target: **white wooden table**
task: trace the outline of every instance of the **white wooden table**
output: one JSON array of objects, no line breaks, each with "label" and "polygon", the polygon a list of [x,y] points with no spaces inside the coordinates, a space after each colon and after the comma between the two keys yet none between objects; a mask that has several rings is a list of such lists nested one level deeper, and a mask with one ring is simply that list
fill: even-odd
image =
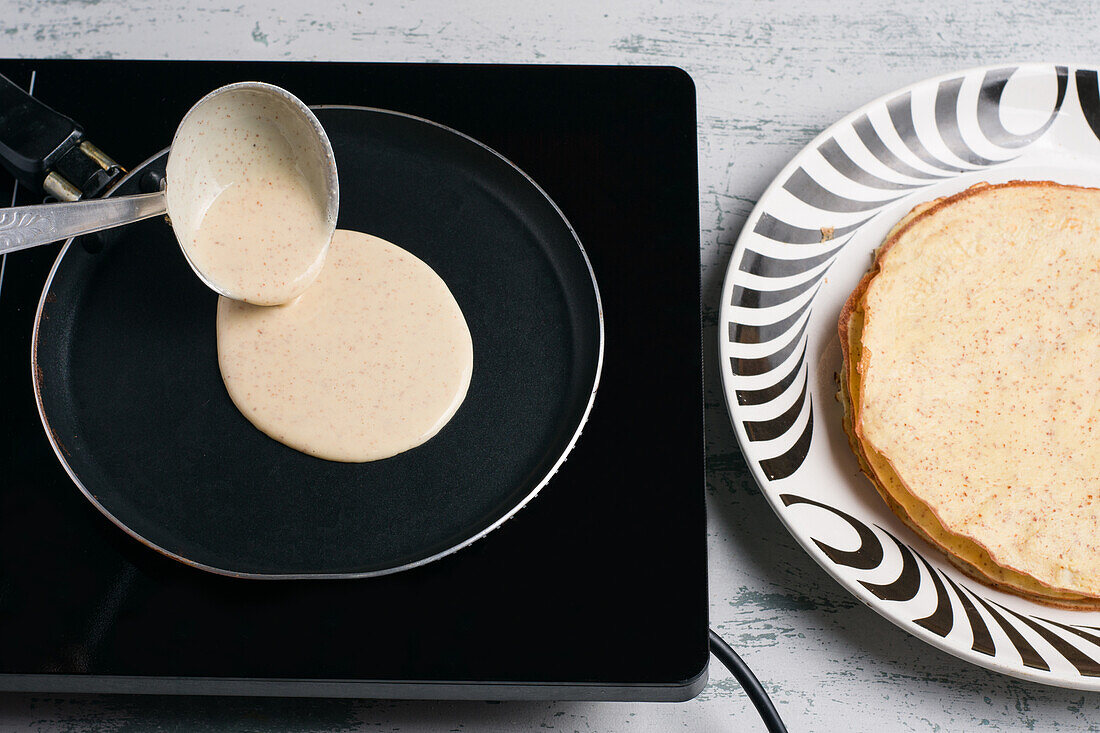
[{"label": "white wooden table", "polygon": [[[1100,62],[1100,7],[1090,2],[839,0],[817,3],[752,0],[647,0],[594,3],[578,0],[431,2],[276,1],[241,5],[246,0],[0,0],[0,57],[30,57],[672,64],[688,70],[698,86],[701,209],[706,360],[711,623],[737,648],[767,687],[792,731],[1082,730],[1100,729],[1100,696],[1016,681],[968,665],[912,638],[858,603],[802,553],[771,512],[743,466],[721,397],[715,349],[718,299],[724,268],[744,220],[769,181],[798,150],[827,125],[866,101],[928,76],[976,65],[1006,61]],[[71,730],[511,731],[542,728],[569,731],[759,730],[755,713],[732,678],[714,663],[709,684],[699,698],[685,704],[441,703],[0,695],[0,729]]]}]

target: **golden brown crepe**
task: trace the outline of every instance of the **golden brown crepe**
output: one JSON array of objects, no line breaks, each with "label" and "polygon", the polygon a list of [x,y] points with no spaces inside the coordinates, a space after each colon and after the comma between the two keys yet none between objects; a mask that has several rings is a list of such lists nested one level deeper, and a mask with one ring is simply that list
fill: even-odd
[{"label": "golden brown crepe", "polygon": [[892,510],[909,526],[944,551],[957,566],[982,581],[1040,602],[1079,608],[1100,608],[1100,190],[1065,186],[1049,182],[1014,182],[995,186],[981,184],[956,195],[918,206],[889,233],[873,264],[844,307],[838,327],[845,361],[840,383],[846,430],[861,467]]}]

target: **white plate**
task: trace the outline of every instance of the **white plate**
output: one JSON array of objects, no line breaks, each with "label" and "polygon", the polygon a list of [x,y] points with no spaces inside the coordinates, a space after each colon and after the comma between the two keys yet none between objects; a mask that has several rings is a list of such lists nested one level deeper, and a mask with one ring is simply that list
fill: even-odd
[{"label": "white plate", "polygon": [[987,587],[963,575],[894,516],[860,472],[842,429],[835,377],[841,363],[836,321],[842,304],[869,266],[871,254],[894,224],[917,203],[956,192],[978,182],[1035,179],[1100,187],[1100,91],[1097,70],[1047,64],[977,68],[924,81],[870,103],[830,127],[792,160],[766,191],[745,224],[726,273],[720,313],[720,353],[724,392],[734,428],[752,473],[783,523],[811,556],[857,598],[910,633],[961,658],[996,671],[1052,685],[1100,690],[1100,613],[1052,609]]}]

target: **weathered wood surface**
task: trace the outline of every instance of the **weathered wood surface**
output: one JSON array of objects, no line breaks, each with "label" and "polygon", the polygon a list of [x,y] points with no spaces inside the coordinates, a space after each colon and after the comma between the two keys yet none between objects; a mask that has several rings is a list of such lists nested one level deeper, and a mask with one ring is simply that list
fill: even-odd
[{"label": "weathered wood surface", "polygon": [[[1089,3],[834,0],[826,3],[709,0],[585,2],[574,0],[448,2],[272,2],[252,5],[222,0],[0,0],[0,57],[210,58],[650,64],[677,64],[692,73],[698,88],[709,478],[711,623],[736,647],[768,687],[792,731],[1100,730],[1100,696],[1025,683],[974,668],[905,634],[854,600],[801,551],[775,518],[744,468],[722,401],[715,355],[718,298],[726,261],[745,218],[770,179],[813,136],[849,110],[900,86],[939,73],[987,63],[1052,60],[1097,64],[1100,6]],[[82,697],[27,695],[0,696],[0,729],[71,730],[509,731],[541,728],[577,731],[759,730],[755,714],[734,681],[717,664],[701,697],[686,704],[437,703]]]}]

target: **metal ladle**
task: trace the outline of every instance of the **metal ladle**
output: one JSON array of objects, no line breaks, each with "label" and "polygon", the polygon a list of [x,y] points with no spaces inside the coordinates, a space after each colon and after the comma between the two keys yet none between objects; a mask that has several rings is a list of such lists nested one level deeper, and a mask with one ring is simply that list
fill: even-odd
[{"label": "metal ladle", "polygon": [[[124,225],[167,213],[171,221],[199,221],[212,202],[232,181],[216,180],[210,166],[193,152],[183,160],[173,158],[176,142],[188,136],[192,126],[200,123],[214,102],[226,102],[226,95],[266,95],[290,113],[279,116],[273,127],[287,141],[292,141],[297,168],[316,173],[305,177],[317,201],[322,202],[329,236],[335,228],[339,205],[339,190],[336,166],[330,142],[315,115],[296,97],[280,87],[260,82],[239,82],[216,89],[198,101],[183,118],[175,133],[167,164],[167,185],[160,192],[81,201],[0,208],[0,255]],[[189,264],[202,281],[214,291],[229,298],[233,296],[219,286],[213,273],[202,273],[187,254],[194,232],[181,233],[180,227],[173,227],[174,232]],[[185,179],[188,184],[173,187],[172,182]]]}]

